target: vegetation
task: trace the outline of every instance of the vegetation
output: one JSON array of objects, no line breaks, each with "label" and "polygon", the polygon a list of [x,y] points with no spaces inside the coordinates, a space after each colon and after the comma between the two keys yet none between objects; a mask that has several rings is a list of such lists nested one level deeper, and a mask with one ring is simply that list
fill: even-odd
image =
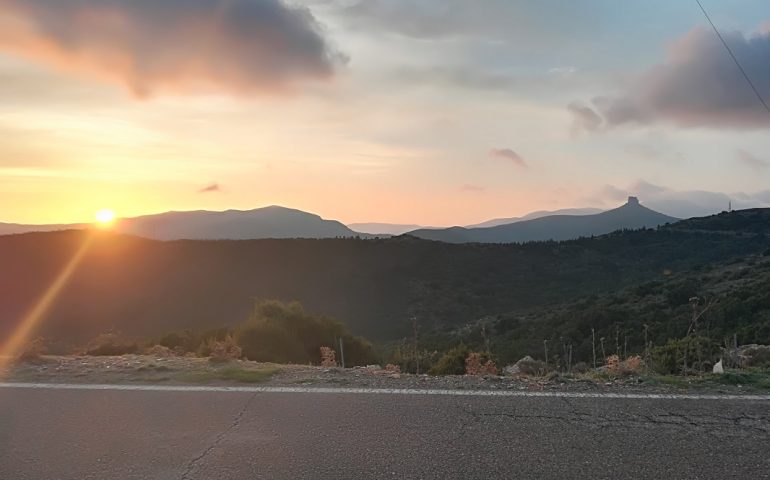
[{"label": "vegetation", "polygon": [[213,362],[224,362],[232,359],[241,358],[262,362],[307,364],[312,363],[318,364],[322,359],[319,353],[323,347],[330,349],[342,342],[346,366],[364,365],[376,362],[377,358],[372,344],[361,337],[353,336],[343,324],[329,317],[307,314],[299,303],[293,302],[288,304],[273,300],[269,301],[257,301],[249,319],[231,329],[227,328],[215,329],[200,333],[191,331],[169,334],[161,338],[158,343],[181,354],[193,352],[203,356],[210,356]]},{"label": "vegetation", "polygon": [[242,383],[260,383],[268,380],[279,370],[275,368],[247,369],[234,366],[224,368],[184,373],[178,376],[178,380],[186,382],[205,383],[219,380],[224,381],[232,381]]},{"label": "vegetation", "polygon": [[[355,333],[385,343],[412,335],[412,318],[417,317],[423,333],[451,331],[483,318],[516,315],[605,294],[644,283],[667,281],[666,271],[674,276],[749,255],[759,255],[770,248],[770,210],[751,210],[686,221],[655,229],[621,231],[600,237],[561,242],[536,242],[524,244],[447,244],[404,237],[377,240],[333,239],[322,240],[298,239],[240,241],[183,241],[161,242],[104,233],[94,243],[37,335],[78,344],[109,328],[140,339],[186,329],[203,332],[215,326],[232,327],[250,316],[253,298],[276,298],[285,302],[297,300],[310,311],[321,312],[340,320]],[[40,286],[50,281],[83,242],[81,231],[30,234],[0,237],[0,285],[10,285],[11,294],[4,296],[0,308],[6,323],[0,324],[0,330],[9,328],[37,298]],[[670,304],[687,307],[680,297],[687,285],[681,291],[671,291]]]}]

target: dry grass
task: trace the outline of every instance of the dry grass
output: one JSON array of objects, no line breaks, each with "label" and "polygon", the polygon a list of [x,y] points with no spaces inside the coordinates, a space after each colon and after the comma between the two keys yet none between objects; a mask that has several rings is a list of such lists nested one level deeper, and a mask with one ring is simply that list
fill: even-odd
[{"label": "dry grass", "polygon": [[336,354],[335,350],[329,347],[323,346],[320,348],[321,366],[326,367],[333,367],[337,366],[336,358]]},{"label": "dry grass", "polygon": [[498,375],[499,371],[496,365],[491,359],[484,362],[481,354],[477,352],[473,352],[468,355],[465,362],[466,364],[466,374],[472,376]]},{"label": "dry grass", "polygon": [[232,335],[227,335],[224,340],[218,341],[214,341],[211,346],[211,352],[208,360],[213,363],[223,363],[242,358],[242,349],[236,342]]}]

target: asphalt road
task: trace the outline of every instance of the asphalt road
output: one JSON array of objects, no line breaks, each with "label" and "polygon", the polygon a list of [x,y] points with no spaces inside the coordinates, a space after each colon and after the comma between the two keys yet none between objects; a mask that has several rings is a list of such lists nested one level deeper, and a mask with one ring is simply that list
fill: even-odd
[{"label": "asphalt road", "polygon": [[683,479],[770,478],[770,405],[769,401],[668,399],[487,397],[353,393],[302,393],[44,390],[0,388],[0,479],[318,479],[417,478],[434,479],[545,478],[563,479],[580,478],[664,478]]}]

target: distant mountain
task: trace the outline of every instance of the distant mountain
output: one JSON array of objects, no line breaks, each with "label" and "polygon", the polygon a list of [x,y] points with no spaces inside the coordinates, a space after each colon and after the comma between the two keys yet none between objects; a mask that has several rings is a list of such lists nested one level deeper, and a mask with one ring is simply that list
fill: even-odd
[{"label": "distant mountain", "polygon": [[353,237],[358,234],[337,221],[323,219],[317,215],[294,209],[277,206],[270,206],[247,211],[231,210],[220,212],[204,211],[170,212],[120,220],[114,229],[119,232],[159,240],[193,239],[202,240],[233,240],[275,238],[320,238]]},{"label": "distant mountain", "polygon": [[400,235],[415,230],[425,228],[431,228],[419,225],[409,224],[370,223],[355,223],[346,225],[351,229],[357,232],[365,233],[375,235]]},{"label": "distant mountain", "polygon": [[623,229],[637,229],[645,227],[654,227],[679,220],[642,206],[636,197],[629,197],[628,202],[619,208],[592,215],[554,215],[487,228],[471,228],[455,227],[437,230],[421,229],[408,233],[419,238],[454,243],[507,243],[550,240],[565,240],[604,234]]},{"label": "distant mountain", "polygon": [[[359,234],[337,221],[323,219],[317,215],[294,209],[277,206],[270,206],[247,211],[231,210],[219,212],[211,211],[197,211],[171,212],[130,218],[118,219],[112,229],[116,232],[134,235],[156,240],[175,240],[184,239],[207,240],[234,240],[276,238],[327,238],[360,236]],[[0,224],[0,234],[6,234],[90,228],[90,224],[54,225],[30,225]]]},{"label": "distant mountain", "polygon": [[0,235],[6,235],[33,232],[47,232],[74,229],[81,229],[88,228],[89,224],[62,224],[40,225],[32,225],[9,223],[0,223]]},{"label": "distant mountain", "polygon": [[501,218],[494,219],[477,224],[465,226],[465,228],[485,228],[499,226],[522,221],[531,220],[548,216],[559,215],[591,215],[603,212],[604,210],[596,208],[569,208],[552,211],[547,211],[543,210],[532,212],[521,217]]}]

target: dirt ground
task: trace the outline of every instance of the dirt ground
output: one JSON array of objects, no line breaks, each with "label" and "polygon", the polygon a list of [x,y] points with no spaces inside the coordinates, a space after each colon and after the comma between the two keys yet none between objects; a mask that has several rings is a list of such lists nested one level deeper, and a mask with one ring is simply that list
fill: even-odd
[{"label": "dirt ground", "polygon": [[770,393],[765,389],[750,385],[714,383],[713,378],[670,379],[642,375],[619,378],[586,375],[576,376],[552,374],[547,377],[461,376],[434,376],[394,373],[375,366],[342,369],[302,365],[277,365],[238,360],[225,363],[212,363],[205,358],[166,356],[124,355],[120,356],[45,356],[36,361],[9,365],[0,370],[0,382],[15,382],[121,384],[186,384],[231,385],[255,384],[270,386],[344,387],[365,388],[491,390],[610,392],[679,393],[691,392],[726,393]]}]

